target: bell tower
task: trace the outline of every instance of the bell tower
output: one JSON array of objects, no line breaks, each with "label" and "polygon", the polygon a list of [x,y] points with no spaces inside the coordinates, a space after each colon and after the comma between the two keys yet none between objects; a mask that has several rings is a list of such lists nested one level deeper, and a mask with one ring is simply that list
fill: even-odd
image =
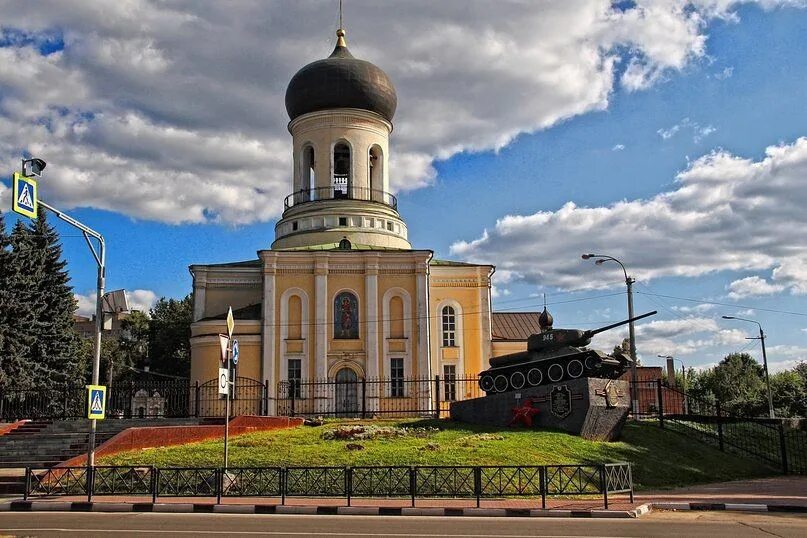
[{"label": "bell tower", "polygon": [[397,104],[395,88],[386,73],[372,63],[355,58],[347,49],[344,29],[337,30],[336,46],[329,57],[306,65],[295,74],[288,85],[285,101],[290,120],[288,127],[293,139],[293,169],[292,192],[284,199],[284,213],[275,228],[276,238],[272,246],[273,250],[335,247],[346,237],[352,246],[379,249],[412,249],[407,237],[407,229],[397,210],[397,200],[389,189],[389,138],[393,128],[392,121]]}]

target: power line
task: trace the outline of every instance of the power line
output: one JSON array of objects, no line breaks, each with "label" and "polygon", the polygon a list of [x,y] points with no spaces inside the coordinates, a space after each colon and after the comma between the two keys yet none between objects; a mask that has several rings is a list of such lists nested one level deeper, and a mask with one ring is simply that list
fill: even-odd
[{"label": "power line", "polygon": [[807,313],[781,310],[761,307],[727,303],[682,297],[668,295],[655,293],[644,292],[638,291],[637,294],[646,295],[651,295],[656,297],[660,297],[685,301],[735,308],[746,309],[750,309],[774,313],[807,317]]},{"label": "power line", "polygon": [[[440,319],[442,318],[442,313],[438,313],[433,315],[429,314],[422,316],[417,315],[408,317],[397,318],[378,318],[370,320],[358,320],[359,325],[373,323],[377,323],[403,321],[410,321]],[[547,306],[593,300],[625,294],[623,292],[619,292],[594,296],[584,297],[551,303],[547,303]],[[295,327],[299,326],[312,327],[320,325],[328,326],[334,323],[334,320],[321,322],[311,321],[304,323],[276,323],[275,327]],[[464,311],[453,315],[463,317],[480,314],[488,313],[488,311]],[[529,305],[508,308],[494,311],[490,311],[490,314],[506,311],[514,311],[519,312],[519,309]],[[595,324],[600,322],[582,322],[573,324],[577,325]],[[208,320],[209,321],[225,321],[222,319]],[[473,331],[473,328],[466,328],[465,330]],[[543,302],[535,305],[542,306]],[[609,320],[604,321],[606,324]]]}]

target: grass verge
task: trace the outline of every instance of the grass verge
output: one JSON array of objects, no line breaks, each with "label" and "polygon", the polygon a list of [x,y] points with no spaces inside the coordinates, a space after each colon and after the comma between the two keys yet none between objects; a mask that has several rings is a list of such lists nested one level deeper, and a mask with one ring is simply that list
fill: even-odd
[{"label": "grass verge", "polygon": [[[635,483],[638,489],[659,489],[700,483],[759,477],[772,474],[772,470],[756,462],[725,453],[678,433],[663,430],[652,424],[637,422],[626,423],[621,441],[612,443],[588,441],[562,432],[496,428],[433,420],[395,420],[391,421],[328,421],[322,426],[246,434],[230,439],[230,465],[234,467],[271,466],[287,466],[433,465],[530,465],[629,461],[633,463]],[[138,450],[102,458],[101,465],[216,466],[222,465],[223,441],[217,440],[178,446]],[[328,432],[340,426],[358,424],[393,430],[407,428],[397,436],[354,440],[324,439]]]}]

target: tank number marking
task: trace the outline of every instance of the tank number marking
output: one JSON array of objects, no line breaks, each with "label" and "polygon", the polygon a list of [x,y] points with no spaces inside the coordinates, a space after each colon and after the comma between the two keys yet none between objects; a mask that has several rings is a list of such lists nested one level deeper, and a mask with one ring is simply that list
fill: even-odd
[{"label": "tank number marking", "polygon": [[542,337],[543,341],[550,341],[554,340],[554,334],[543,334]]}]

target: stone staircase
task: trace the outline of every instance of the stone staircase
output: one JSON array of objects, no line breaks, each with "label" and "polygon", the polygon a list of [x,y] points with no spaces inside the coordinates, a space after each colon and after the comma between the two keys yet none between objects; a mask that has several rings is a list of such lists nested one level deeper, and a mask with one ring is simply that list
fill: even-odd
[{"label": "stone staircase", "polygon": [[[76,456],[86,453],[89,435],[88,430],[88,420],[60,421],[34,420],[0,437],[0,468],[50,467]],[[199,424],[198,419],[111,419],[97,422],[96,447],[124,429],[132,427],[190,425]]]},{"label": "stone staircase", "polygon": [[[40,468],[51,467],[76,456],[86,453],[89,435],[88,431],[89,425],[87,420],[69,420],[63,421],[41,420],[32,420],[4,435],[0,435],[0,495],[23,495],[25,486],[25,467]],[[201,424],[202,420],[193,418],[185,419],[117,419],[98,421],[96,433],[96,447],[125,429],[133,427],[151,427]]]}]

